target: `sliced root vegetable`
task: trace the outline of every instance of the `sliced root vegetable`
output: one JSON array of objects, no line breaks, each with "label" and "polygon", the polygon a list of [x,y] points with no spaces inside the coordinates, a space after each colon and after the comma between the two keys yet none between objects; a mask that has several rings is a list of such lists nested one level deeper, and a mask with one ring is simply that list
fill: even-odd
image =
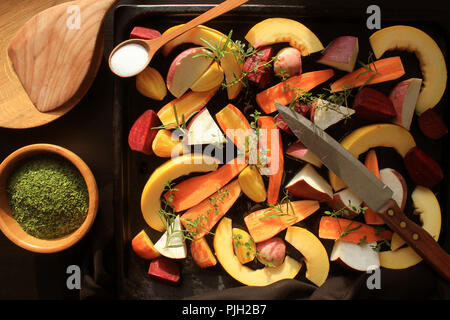
[{"label": "sliced root vegetable", "polygon": [[194,116],[189,123],[187,127],[188,132],[187,135],[187,144],[190,145],[213,144],[222,144],[226,142],[226,140],[221,130],[212,117],[208,109],[204,108],[204,109]]},{"label": "sliced root vegetable", "polygon": [[180,53],[173,61],[169,68],[167,76],[167,89],[177,98],[179,98],[189,90],[189,89],[213,63],[213,59],[209,57],[212,53],[208,50],[203,48],[195,47],[194,48],[190,48]]},{"label": "sliced root vegetable", "polygon": [[301,267],[300,263],[288,256],[286,256],[284,263],[278,267],[266,267],[262,269],[254,270],[241,264],[235,254],[233,249],[232,228],[232,220],[228,218],[224,217],[217,226],[214,238],[214,247],[217,259],[228,274],[236,280],[246,285],[253,286],[265,286],[283,279],[293,279],[298,273]]},{"label": "sliced root vegetable", "polygon": [[166,228],[166,223],[160,218],[161,203],[160,198],[165,190],[166,184],[182,176],[195,172],[204,172],[215,171],[218,167],[218,160],[211,157],[200,155],[185,155],[171,159],[153,171],[146,184],[142,193],[141,202],[141,210],[146,223],[152,228],[158,231],[164,231]]},{"label": "sliced root vegetable", "polygon": [[422,133],[429,138],[434,140],[438,140],[444,136],[448,133],[448,129],[445,123],[440,115],[433,109],[428,109],[419,116],[418,121],[419,127]]},{"label": "sliced root vegetable", "polygon": [[152,110],[147,110],[136,120],[131,129],[128,138],[128,143],[131,150],[137,151],[149,155],[153,154],[152,145],[153,141],[158,133],[158,129],[152,129],[158,127],[161,123],[156,113]]},{"label": "sliced root vegetable", "polygon": [[320,221],[319,232],[319,237],[324,239],[339,240],[356,243],[361,243],[363,240],[367,242],[375,242],[385,240],[390,240],[392,236],[392,232],[387,230],[381,230],[362,223],[347,219],[323,216]]},{"label": "sliced root vegetable", "polygon": [[353,108],[356,112],[356,116],[364,120],[372,121],[385,122],[393,120],[397,116],[396,111],[392,102],[388,97],[381,92],[375,89],[367,87],[364,87],[357,93],[354,99],[353,104]]},{"label": "sliced root vegetable", "polygon": [[[174,128],[177,122],[175,117],[178,116],[178,124],[181,126],[183,114],[185,119],[188,119],[191,115],[197,111],[201,110],[217,92],[217,88],[210,91],[204,92],[194,92],[192,91],[187,93],[181,97],[170,102],[164,106],[159,110],[157,114],[162,123],[169,128]],[[174,105],[176,112],[176,116],[174,112]]]},{"label": "sliced root vegetable", "polygon": [[304,199],[312,199],[323,202],[332,200],[333,196],[333,192],[331,187],[325,179],[309,164],[307,164],[297,173],[285,187],[293,196]]},{"label": "sliced root vegetable", "polygon": [[348,74],[331,84],[331,90],[334,92],[338,92],[346,89],[360,87],[364,85],[367,85],[379,83],[397,79],[404,75],[405,73],[400,57],[391,57],[389,58],[381,59],[369,64],[367,67],[362,67]]},{"label": "sliced root vegetable", "polygon": [[142,27],[135,26],[132,30],[130,34],[130,39],[140,39],[151,40],[157,38],[161,36],[161,34],[158,30]]},{"label": "sliced root vegetable", "polygon": [[237,158],[220,167],[218,170],[203,175],[190,178],[183,181],[174,186],[173,191],[169,192],[164,193],[164,197],[167,201],[171,197],[170,205],[173,206],[175,211],[178,212],[186,210],[198,204],[209,197],[219,189],[220,189],[227,184],[248,166]]},{"label": "sliced root vegetable", "polygon": [[210,197],[204,200],[195,206],[186,211],[181,217],[181,221],[187,230],[194,239],[199,239],[208,233],[215,225],[228,211],[233,205],[239,197],[241,193],[241,189],[237,180],[235,180],[219,190]]},{"label": "sliced root vegetable", "polygon": [[167,158],[170,157],[175,157],[181,155],[187,151],[183,143],[175,133],[169,130],[164,129],[160,129],[157,133],[152,143],[152,147],[153,153],[159,157]]},{"label": "sliced root vegetable", "polygon": [[303,200],[299,201],[295,201],[256,211],[251,213],[244,218],[245,223],[250,234],[255,242],[260,242],[271,238],[288,227],[306,218],[318,210],[320,206],[318,201],[310,200]]},{"label": "sliced root vegetable", "polygon": [[234,252],[236,256],[241,264],[245,264],[254,260],[257,252],[255,243],[249,234],[244,230],[237,228],[233,228],[232,230],[233,244]]},{"label": "sliced root vegetable", "polygon": [[368,151],[365,160],[365,166],[379,179],[381,178],[377,155],[376,156],[376,151],[373,149],[372,149]]},{"label": "sliced root vegetable", "polygon": [[[422,223],[422,228],[428,232],[436,241],[438,241],[441,228],[441,212],[438,200],[434,194],[430,189],[419,186],[416,187],[411,196],[415,209],[420,215],[420,219]],[[391,244],[391,251],[383,251],[379,253],[381,266],[390,269],[402,269],[411,267],[422,261],[422,258],[409,246],[402,248],[399,247],[403,245],[404,241],[394,233]]]},{"label": "sliced root vegetable", "polygon": [[332,200],[328,202],[328,203],[332,209],[337,211],[342,210],[345,217],[350,219],[356,217],[361,212],[361,208],[363,204],[362,200],[359,199],[351,190],[347,188],[340,191],[334,194]]},{"label": "sliced root vegetable", "polygon": [[263,202],[267,199],[267,194],[263,179],[257,168],[253,166],[248,166],[239,174],[238,181],[243,193],[254,202]]},{"label": "sliced root vegetable", "polygon": [[243,67],[243,71],[248,73],[247,77],[249,81],[256,83],[260,89],[264,89],[270,81],[271,77],[271,66],[269,62],[271,61],[273,55],[273,51],[272,47],[264,47],[259,49],[258,50],[258,54],[253,55],[246,59]]},{"label": "sliced root vegetable", "polygon": [[[169,42],[161,50],[163,55],[167,57],[172,50],[179,45],[186,43],[192,43],[198,46],[207,46],[206,42],[214,46],[218,46],[225,43],[227,36],[217,30],[201,25],[200,25],[186,32]],[[227,51],[221,59],[220,61],[220,65],[225,75],[225,80],[227,84],[227,93],[230,100],[235,99],[239,94],[242,88],[242,83],[237,80],[241,78],[242,70],[242,66],[239,62],[240,57],[235,54],[235,52],[231,52],[234,48],[232,43],[230,42],[227,47]],[[183,25],[177,25],[162,33],[166,34],[177,28],[181,27]]]},{"label": "sliced root vegetable", "polygon": [[413,117],[417,101],[421,87],[422,83],[422,79],[415,78],[411,78],[403,81],[397,84],[392,90],[389,95],[389,98],[392,102],[394,106],[396,112],[396,116],[392,122],[396,124],[400,125],[409,130]]},{"label": "sliced root vegetable", "polygon": [[338,105],[322,99],[316,99],[313,108],[311,112],[311,118],[315,125],[324,130],[333,125],[343,120],[351,117],[355,112],[353,109],[343,106]]},{"label": "sliced root vegetable", "polygon": [[205,268],[214,266],[218,263],[208,244],[204,237],[197,240],[191,242],[190,248],[191,254],[196,264],[201,268]]},{"label": "sliced root vegetable", "polygon": [[232,104],[229,104],[220,111],[215,116],[218,123],[220,127],[225,133],[228,137],[236,146],[239,150],[243,150],[246,146],[246,138],[254,132],[250,125],[248,121],[240,110]]},{"label": "sliced root vegetable", "polygon": [[393,194],[392,199],[395,200],[400,209],[403,211],[405,208],[408,193],[406,181],[400,173],[394,169],[390,168],[385,168],[380,171],[380,180],[392,190]]},{"label": "sliced root vegetable", "polygon": [[289,105],[293,99],[293,98],[298,97],[309,91],[334,76],[334,71],[330,68],[325,70],[315,71],[301,74],[301,75],[292,77],[257,94],[256,99],[258,106],[267,114],[273,113],[277,110],[275,106],[275,101],[283,105]]},{"label": "sliced root vegetable", "polygon": [[253,26],[246,35],[245,38],[252,46],[256,48],[281,42],[288,42],[291,46],[296,48],[301,52],[303,56],[306,56],[323,49],[323,45],[315,34],[305,26],[299,22],[291,19],[283,18],[270,18],[262,21]]},{"label": "sliced root vegetable", "polygon": [[167,93],[167,90],[165,82],[159,71],[151,67],[148,67],[136,76],[136,89],[143,95],[151,99],[160,101],[164,99]]},{"label": "sliced root vegetable", "polygon": [[208,69],[191,85],[191,90],[198,92],[203,92],[212,90],[220,86],[223,81],[224,77],[224,73],[222,69],[218,63],[215,60]]},{"label": "sliced root vegetable", "polygon": [[146,233],[145,230],[143,230],[140,232],[133,238],[131,243],[133,251],[140,257],[144,259],[151,260],[161,255],[160,254],[154,247],[154,245]]},{"label": "sliced root vegetable", "polygon": [[325,282],[328,276],[330,264],[329,263],[327,251],[321,242],[315,235],[304,228],[293,226],[287,228],[285,240],[297,249],[304,257],[307,269],[306,274],[306,278],[319,287]]},{"label": "sliced root vegetable", "polygon": [[277,267],[281,265],[284,261],[286,253],[286,246],[283,240],[277,236],[273,238],[269,239],[259,243],[255,246],[258,253],[257,257],[258,261],[266,266],[271,267]]},{"label": "sliced root vegetable", "polygon": [[[381,179],[380,171],[377,157],[375,149],[371,149],[366,155],[365,162],[365,166],[379,179]],[[374,211],[371,208],[367,207],[367,209],[364,214],[364,217],[366,224],[373,225],[381,225],[385,224],[384,220]]]},{"label": "sliced root vegetable", "polygon": [[176,284],[180,279],[180,269],[177,263],[174,261],[165,257],[158,257],[150,263],[148,274],[150,276],[154,279],[161,282],[168,284]]},{"label": "sliced root vegetable", "polygon": [[423,78],[423,85],[416,106],[416,113],[420,115],[424,111],[435,106],[441,99],[446,89],[447,77],[447,69],[445,59],[443,54],[436,42],[427,34],[421,30],[410,26],[396,25],[376,31],[369,39],[372,48],[376,58],[380,58],[387,50],[405,50],[415,53],[419,61]]},{"label": "sliced root vegetable", "polygon": [[297,48],[291,47],[285,47],[278,52],[274,63],[274,71],[276,75],[284,77],[290,77],[300,75],[302,72],[302,63],[301,52]]},{"label": "sliced root vegetable", "polygon": [[180,217],[178,214],[176,217],[170,224],[159,240],[155,244],[155,249],[162,255],[168,258],[175,259],[184,259],[187,255],[187,251],[184,234],[180,221]]},{"label": "sliced root vegetable", "polygon": [[282,138],[278,128],[276,126],[275,118],[268,116],[261,116],[257,122],[260,128],[260,135],[258,145],[258,156],[261,157],[266,158],[266,162],[268,166],[261,170],[264,174],[269,175],[269,182],[267,192],[267,203],[275,205],[278,201],[284,170],[284,155],[282,143]]},{"label": "sliced root vegetable", "polygon": [[286,150],[286,154],[295,158],[306,162],[312,164],[317,167],[319,168],[323,165],[319,158],[303,145],[300,140],[298,140],[290,145]]},{"label": "sliced root vegetable", "polygon": [[338,240],[336,240],[330,255],[330,261],[334,261],[339,263],[353,270],[359,271],[366,272],[370,270],[376,269],[380,267],[380,261],[379,257],[378,252],[373,249],[377,246],[377,242],[359,244]]},{"label": "sliced root vegetable", "polygon": [[404,157],[404,163],[411,179],[417,184],[422,186],[431,188],[439,183],[443,178],[443,174],[442,170],[437,162],[433,158],[423,151],[417,147],[412,147]]},{"label": "sliced root vegetable", "polygon": [[340,36],[332,41],[324,50],[321,57],[317,62],[326,65],[336,68],[336,69],[351,72],[353,71],[359,51],[358,38],[353,36]]}]

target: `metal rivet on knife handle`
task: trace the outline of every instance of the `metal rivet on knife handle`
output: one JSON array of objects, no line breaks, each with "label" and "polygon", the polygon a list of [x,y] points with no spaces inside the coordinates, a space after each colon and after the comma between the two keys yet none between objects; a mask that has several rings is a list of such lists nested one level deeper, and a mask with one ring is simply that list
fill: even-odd
[{"label": "metal rivet on knife handle", "polygon": [[394,217],[394,210],[393,209],[389,209],[387,212],[388,215],[392,217],[393,215]]},{"label": "metal rivet on knife handle", "polygon": [[414,240],[418,240],[419,239],[419,235],[417,233],[413,233],[412,235],[412,239]]},{"label": "metal rivet on knife handle", "polygon": [[405,221],[401,221],[400,223],[400,227],[402,228],[406,228],[406,222]]}]

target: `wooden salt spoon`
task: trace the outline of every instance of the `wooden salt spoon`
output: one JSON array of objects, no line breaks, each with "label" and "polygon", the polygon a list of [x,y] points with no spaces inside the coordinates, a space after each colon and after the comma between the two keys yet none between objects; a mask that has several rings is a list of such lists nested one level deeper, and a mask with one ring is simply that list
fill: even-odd
[{"label": "wooden salt spoon", "polygon": [[155,53],[163,46],[170,41],[187,31],[195,27],[219,16],[247,2],[249,0],[226,0],[217,6],[207,11],[180,27],[167,34],[155,39],[150,40],[136,39],[126,40],[115,47],[111,53],[109,59],[109,67],[113,73],[120,77],[131,77],[137,75],[147,67]]},{"label": "wooden salt spoon", "polygon": [[47,9],[36,15],[27,22],[11,41],[8,49],[8,53],[15,71],[30,99],[39,111],[44,112],[55,110],[71,99],[78,91],[87,75],[96,47],[97,37],[107,11],[119,0],[78,0],[61,4]]}]

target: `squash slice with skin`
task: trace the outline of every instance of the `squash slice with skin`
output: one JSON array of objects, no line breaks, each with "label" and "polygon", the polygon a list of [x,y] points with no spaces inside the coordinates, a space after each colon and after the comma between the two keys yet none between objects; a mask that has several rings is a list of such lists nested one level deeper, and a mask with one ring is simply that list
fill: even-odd
[{"label": "squash slice with skin", "polygon": [[444,55],[434,40],[427,34],[421,30],[410,26],[396,25],[376,31],[369,39],[372,49],[378,60],[387,50],[405,50],[415,53],[419,61],[421,70],[423,77],[423,86],[420,92],[416,105],[415,111],[419,115],[428,109],[434,107],[441,99],[446,89],[447,77],[447,69]]},{"label": "squash slice with skin", "polygon": [[214,247],[217,259],[228,274],[238,281],[249,286],[264,286],[269,285],[277,281],[285,279],[292,279],[297,275],[301,268],[301,264],[289,256],[286,256],[283,264],[277,267],[267,267],[260,269],[254,270],[241,264],[234,253],[233,246],[232,220],[228,218],[224,217],[220,222],[215,232],[214,241]]},{"label": "squash slice with skin", "polygon": [[[415,209],[420,215],[420,219],[422,223],[422,228],[425,230],[437,241],[439,238],[441,226],[441,212],[439,203],[434,194],[430,189],[418,185],[411,195]],[[408,246],[394,251],[385,251],[379,252],[380,264],[383,267],[391,269],[402,269],[411,267],[422,261],[422,258],[410,247]],[[393,236],[394,246],[398,248],[402,245],[403,240]]]},{"label": "squash slice with skin", "polygon": [[320,286],[324,283],[328,276],[330,266],[327,251],[319,239],[312,233],[304,228],[292,226],[287,229],[285,240],[295,247],[304,257],[307,269],[306,274],[306,278],[318,286]]},{"label": "squash slice with skin", "polygon": [[161,204],[160,198],[165,189],[166,183],[174,180],[181,176],[189,174],[193,172],[204,172],[215,171],[218,167],[219,160],[212,157],[200,155],[182,155],[184,156],[177,157],[168,161],[156,169],[149,178],[142,193],[141,202],[141,210],[146,223],[152,228],[158,231],[164,231],[167,227],[160,216]]},{"label": "squash slice with skin", "polygon": [[296,48],[301,52],[302,56],[307,56],[315,52],[323,50],[324,48],[318,37],[308,28],[299,22],[291,19],[283,18],[270,18],[262,21],[253,26],[246,35],[245,38],[253,47],[257,48],[275,43],[288,42],[291,46]]}]

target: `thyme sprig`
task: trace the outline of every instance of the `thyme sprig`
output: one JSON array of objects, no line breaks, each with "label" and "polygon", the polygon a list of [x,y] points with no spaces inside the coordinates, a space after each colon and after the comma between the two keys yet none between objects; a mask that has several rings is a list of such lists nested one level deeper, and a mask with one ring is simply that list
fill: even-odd
[{"label": "thyme sprig", "polygon": [[[289,221],[295,220],[297,217],[295,213],[295,210],[291,201],[289,198],[289,192],[286,190],[284,190],[284,195],[283,197],[278,203],[274,205],[272,204],[268,204],[269,208],[264,213],[275,212],[275,214],[268,215],[264,215],[258,219],[268,219],[282,217],[289,217]],[[283,209],[282,205],[284,205],[286,209],[284,211]]]},{"label": "thyme sprig", "polygon": [[[203,38],[199,39],[206,45],[201,48],[208,50],[206,53],[201,53],[194,56],[192,58],[203,57],[212,59],[219,63],[224,58],[226,54],[232,54],[236,59],[239,64],[242,64],[249,58],[256,55],[262,56],[264,53],[255,48],[250,44],[247,45],[239,40],[233,41],[232,38],[233,30],[230,31],[225,39],[222,37],[216,45]],[[234,75],[234,79],[230,81],[224,81],[221,88],[225,89],[240,83],[245,87],[248,87],[248,75],[257,72],[264,72],[269,69],[277,59],[276,57],[272,57],[269,61],[256,65],[248,71],[242,71],[240,75]]]},{"label": "thyme sprig", "polygon": [[[324,214],[336,218],[339,230],[339,238],[341,238],[347,235],[360,229],[362,225],[361,224],[353,228],[350,227],[353,225],[354,221],[352,221],[343,229],[340,223],[339,217],[346,216],[350,216],[350,211],[345,207],[343,207],[338,210],[334,210],[330,211],[328,210],[324,211]],[[351,210],[358,213],[363,213],[369,208],[365,207],[361,207],[361,205],[358,209],[356,206],[352,205],[350,199],[348,205]]]},{"label": "thyme sprig", "polygon": [[[369,73],[372,73],[370,77],[364,82],[362,86],[359,87],[358,91],[362,90],[376,75],[380,75],[382,73],[379,73],[376,67],[374,56],[373,52],[369,52],[368,61],[365,65],[362,61],[358,60],[358,64],[366,70],[361,73],[355,78],[357,79],[362,76]],[[372,68],[373,65],[373,70]]]},{"label": "thyme sprig", "polygon": [[156,130],[163,129],[174,129],[179,132],[182,137],[186,136],[187,132],[187,122],[199,112],[200,111],[196,111],[191,114],[186,118],[184,114],[184,112],[181,116],[181,121],[179,121],[180,119],[176,109],[176,105],[174,104],[172,105],[175,119],[175,122],[173,122],[161,125],[156,127],[151,128]]}]

